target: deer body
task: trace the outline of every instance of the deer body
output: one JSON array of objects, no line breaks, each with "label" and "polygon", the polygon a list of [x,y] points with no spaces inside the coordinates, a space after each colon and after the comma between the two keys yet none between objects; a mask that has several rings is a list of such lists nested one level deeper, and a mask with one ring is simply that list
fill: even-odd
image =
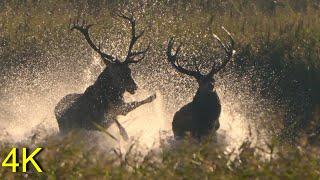
[{"label": "deer body", "polygon": [[[98,77],[94,84],[88,87],[83,94],[70,94],[61,99],[55,108],[55,115],[58,122],[60,133],[66,133],[75,129],[97,130],[102,127],[108,128],[111,124],[116,123],[123,138],[126,139],[128,138],[126,131],[118,121],[117,118],[118,115],[125,115],[134,109],[144,104],[151,102],[155,99],[155,95],[151,96],[144,100],[139,102],[125,103],[123,99],[123,95],[126,91],[133,95],[137,89],[137,86],[131,75],[131,69],[129,68],[129,64],[138,62],[143,59],[148,48],[142,51],[132,52],[133,46],[138,39],[138,38],[142,36],[143,32],[136,36],[135,33],[135,19],[132,17],[128,17],[124,15],[119,16],[129,21],[132,27],[132,39],[129,46],[128,54],[124,61],[121,61],[114,57],[105,53],[101,52],[100,47],[97,47],[90,38],[88,31],[91,25],[85,25],[84,21],[82,26],[76,22],[74,23],[71,29],[76,29],[82,33],[90,46],[99,54],[106,65],[107,66]],[[138,56],[143,56],[136,60],[134,59]]]},{"label": "deer body", "polygon": [[178,137],[183,137],[186,132],[190,132],[193,137],[199,138],[205,135],[210,133],[210,131],[214,129],[217,130],[220,126],[219,122],[219,118],[221,111],[221,107],[219,98],[216,92],[214,91],[198,92],[201,90],[198,90],[192,102],[188,103],[175,113],[172,124],[172,128],[175,136]]},{"label": "deer body", "polygon": [[170,39],[167,50],[167,56],[169,61],[174,68],[179,72],[190,76],[196,79],[198,84],[198,88],[196,93],[193,99],[193,101],[184,106],[178,111],[174,114],[172,125],[173,132],[175,137],[184,137],[187,132],[190,132],[191,136],[200,140],[202,137],[207,135],[214,130],[218,130],[220,126],[219,118],[221,111],[221,106],[219,98],[217,93],[214,88],[214,80],[213,75],[220,71],[231,59],[233,55],[234,51],[233,49],[234,43],[233,39],[228,31],[224,30],[227,32],[230,39],[230,44],[228,45],[224,44],[215,34],[215,38],[226,53],[226,60],[223,61],[219,67],[217,67],[215,61],[210,72],[205,75],[200,72],[199,67],[194,61],[196,71],[188,70],[179,65],[179,62],[177,57],[179,52],[181,48],[181,44],[173,55],[172,52],[174,42],[173,38]]},{"label": "deer body", "polygon": [[[104,70],[107,72],[102,72],[97,81],[93,85],[88,87],[83,94],[70,94],[64,97],[58,104],[55,109],[55,114],[58,121],[59,128],[62,133],[68,132],[75,129],[80,129],[95,130],[97,129],[96,125],[100,125],[107,128],[114,122],[118,125],[123,136],[126,136],[124,128],[120,125],[116,119],[118,115],[125,115],[134,109],[146,103],[150,102],[155,98],[153,96],[143,101],[139,102],[129,103],[125,103],[122,96],[125,91],[125,89],[121,89],[121,87],[117,87],[112,85],[112,74],[107,74],[108,70]],[[132,93],[136,90],[136,86],[134,83],[133,86],[126,89]],[[105,80],[109,79],[109,81]],[[108,81],[110,84],[109,86]]]}]

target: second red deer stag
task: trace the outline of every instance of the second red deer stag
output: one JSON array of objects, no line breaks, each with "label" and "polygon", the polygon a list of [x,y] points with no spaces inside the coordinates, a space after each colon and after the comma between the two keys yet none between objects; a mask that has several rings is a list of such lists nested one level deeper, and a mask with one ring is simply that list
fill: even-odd
[{"label": "second red deer stag", "polygon": [[172,125],[173,132],[175,137],[183,137],[188,131],[192,137],[199,139],[204,136],[209,134],[212,130],[216,130],[220,127],[219,118],[221,111],[221,106],[219,98],[214,86],[215,81],[213,76],[226,66],[228,62],[232,59],[234,52],[234,41],[231,35],[227,30],[223,28],[227,34],[231,42],[224,44],[217,35],[213,35],[225,53],[226,57],[218,67],[217,63],[214,60],[213,65],[209,73],[205,75],[201,73],[198,66],[194,63],[198,67],[195,67],[196,71],[189,70],[182,67],[179,63],[178,57],[181,45],[178,46],[176,51],[173,55],[172,51],[174,44],[173,38],[171,38],[168,44],[167,51],[167,56],[168,60],[175,69],[179,72],[190,76],[196,79],[198,84],[198,88],[192,102],[189,103],[182,107],[179,111],[175,113],[173,120]]},{"label": "second red deer stag", "polygon": [[144,104],[151,102],[155,99],[155,95],[153,95],[144,100],[139,102],[125,103],[123,99],[123,95],[126,91],[133,95],[137,89],[137,86],[131,74],[130,64],[136,64],[142,60],[149,48],[149,47],[141,51],[134,51],[133,48],[138,39],[143,35],[144,31],[137,34],[136,29],[136,21],[134,17],[120,14],[120,17],[130,22],[131,28],[131,33],[132,37],[128,49],[126,57],[122,60],[119,59],[102,51],[100,45],[96,47],[89,34],[89,28],[93,25],[88,25],[84,22],[75,21],[71,26],[71,30],[77,30],[82,34],[92,49],[99,54],[106,66],[93,85],[89,86],[82,94],[70,94],[66,96],[59,102],[55,108],[55,113],[58,123],[60,132],[65,133],[75,129],[79,129],[96,130],[100,128],[96,126],[109,127],[113,122],[117,125],[123,138],[126,139],[128,138],[127,132],[117,120],[117,115],[125,115],[134,109]]}]

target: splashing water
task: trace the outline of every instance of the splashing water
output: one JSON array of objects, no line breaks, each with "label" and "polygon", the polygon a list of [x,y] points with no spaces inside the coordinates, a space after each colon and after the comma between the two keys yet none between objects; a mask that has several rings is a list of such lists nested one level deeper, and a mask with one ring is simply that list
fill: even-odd
[{"label": "splashing water", "polygon": [[[94,57],[90,65],[84,71],[83,84],[75,88],[61,81],[57,89],[53,89],[48,93],[41,93],[37,94],[37,88],[30,91],[26,90],[20,91],[14,88],[14,91],[5,94],[7,101],[1,101],[1,109],[6,108],[6,111],[1,112],[1,128],[5,130],[2,136],[3,140],[18,142],[24,140],[37,131],[38,134],[40,127],[45,135],[57,132],[57,125],[53,110],[58,100],[67,94],[73,92],[81,92],[95,80],[97,73],[101,71],[103,67],[98,57]],[[173,114],[186,102],[180,103],[174,108],[169,108],[165,107],[167,101],[161,93],[157,91],[157,97],[154,102],[144,105],[131,112],[126,116],[119,116],[120,123],[123,124],[132,140],[130,143],[134,141],[139,141],[139,144],[147,149],[159,147],[160,138],[167,138],[161,136],[162,132],[170,132],[165,136],[172,136],[171,125]],[[221,126],[217,135],[231,147],[238,147],[248,136],[248,122],[235,108],[238,104],[227,97],[231,94],[226,95],[223,93],[219,92],[222,104],[222,111],[220,119]],[[125,94],[125,100],[129,102],[143,99],[155,92],[148,90],[139,89],[134,96]],[[107,130],[118,137],[120,137],[116,127],[113,125]],[[189,93],[182,96],[192,97],[193,93]],[[138,79],[139,83],[147,84],[142,79]],[[29,78],[27,81],[31,81]],[[119,142],[123,144],[125,142]]]},{"label": "splashing water", "polygon": [[[36,78],[31,76],[28,68],[20,69],[19,73],[15,75],[15,80],[9,80],[0,94],[0,128],[3,129],[1,139],[6,141],[15,142],[22,141],[40,129],[44,135],[56,133],[58,129],[56,120],[53,111],[54,107],[61,98],[70,93],[81,93],[95,80],[104,67],[101,62],[99,56],[93,56],[92,61],[79,67],[78,64],[67,64],[76,58],[74,57],[63,57],[57,64],[58,70],[54,69],[50,69],[43,72],[39,72],[35,69]],[[160,138],[167,138],[162,136],[163,131],[170,132],[166,135],[172,137],[171,124],[174,113],[185,104],[191,100],[197,85],[192,81],[184,79],[179,75],[172,73],[174,70],[166,64],[165,60],[155,61],[160,55],[153,51],[154,56],[149,58],[149,64],[141,64],[132,67],[132,71],[140,89],[133,96],[125,95],[125,100],[129,102],[143,99],[157,91],[157,97],[154,102],[144,105],[133,111],[126,116],[119,117],[119,120],[127,130],[129,135],[134,140],[138,139],[139,143],[148,148],[154,148],[158,147]],[[217,89],[222,105],[222,111],[220,119],[221,128],[218,131],[218,140],[225,141],[231,147],[238,147],[250,135],[249,130],[250,120],[255,117],[245,115],[244,111],[253,111],[249,108],[243,108],[243,104],[248,104],[254,106],[260,103],[259,98],[251,94],[246,94],[248,83],[246,77],[242,80],[226,76],[218,78],[221,85]],[[119,137],[119,134],[116,127],[112,126],[109,131]],[[262,112],[265,111],[263,102],[261,105],[255,107]],[[77,74],[80,68],[82,72]]]}]

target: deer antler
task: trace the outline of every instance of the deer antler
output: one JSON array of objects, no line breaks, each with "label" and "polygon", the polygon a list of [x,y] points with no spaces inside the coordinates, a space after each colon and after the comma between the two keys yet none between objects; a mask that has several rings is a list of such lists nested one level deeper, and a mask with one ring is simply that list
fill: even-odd
[{"label": "deer antler", "polygon": [[214,37],[226,53],[226,58],[219,67],[216,67],[216,63],[214,62],[211,70],[207,75],[203,75],[200,71],[199,67],[195,59],[196,58],[192,58],[196,71],[187,70],[179,65],[179,61],[177,59],[178,53],[179,53],[181,49],[181,45],[178,46],[176,51],[175,54],[172,54],[172,50],[175,42],[173,38],[170,39],[168,44],[167,51],[167,55],[168,59],[172,66],[180,72],[187,75],[195,77],[196,79],[205,78],[210,78],[215,74],[225,67],[227,64],[232,58],[235,51],[234,50],[234,45],[235,43],[233,38],[230,32],[228,31],[223,27],[222,28],[227,34],[230,40],[229,44],[224,44],[218,36],[214,34]]},{"label": "deer antler", "polygon": [[73,30],[77,30],[83,34],[86,40],[92,49],[98,53],[101,57],[105,64],[108,64],[109,62],[113,62],[117,61],[117,58],[113,57],[113,56],[108,54],[101,51],[101,45],[100,43],[97,47],[91,39],[89,33],[89,29],[94,25],[92,24],[87,25],[84,19],[82,22],[82,23],[78,20],[74,20],[74,21],[72,24],[70,21],[70,29]]},{"label": "deer antler", "polygon": [[219,44],[223,50],[224,50],[226,54],[226,58],[221,64],[219,67],[216,67],[216,63],[214,61],[214,65],[212,67],[211,71],[205,76],[210,77],[217,73],[226,66],[228,62],[232,59],[233,55],[235,52],[234,48],[235,42],[230,32],[227,30],[222,26],[222,28],[227,34],[230,40],[229,44],[224,44],[219,37],[215,34],[212,35],[214,35],[214,39],[216,39]]},{"label": "deer antler", "polygon": [[[128,50],[127,55],[124,61],[122,62],[127,63],[137,63],[143,59],[144,59],[146,53],[149,49],[150,47],[150,44],[146,49],[139,51],[132,51],[133,48],[138,39],[143,36],[144,32],[145,31],[141,31],[137,36],[136,29],[136,20],[133,15],[132,13],[131,16],[127,16],[122,13],[119,13],[118,16],[129,21],[131,25],[131,39]],[[142,56],[136,60],[134,59],[139,56]]]},{"label": "deer antler", "polygon": [[174,54],[172,54],[172,50],[175,43],[174,38],[170,38],[169,43],[168,41],[167,54],[168,60],[175,69],[184,74],[186,74],[190,76],[192,76],[198,79],[199,78],[202,76],[197,65],[195,61],[194,62],[195,66],[196,64],[196,70],[198,71],[194,71],[188,70],[179,65],[179,60],[178,62],[177,57],[181,49],[182,44],[178,45],[177,49]]},{"label": "deer antler", "polygon": [[[119,13],[118,16],[129,21],[131,25],[131,33],[132,37],[129,46],[128,51],[126,57],[122,63],[127,63],[125,64],[133,63],[137,63],[143,59],[144,59],[146,52],[150,49],[150,44],[146,49],[139,51],[134,51],[132,50],[135,44],[138,40],[139,38],[143,36],[144,32],[144,31],[140,32],[137,36],[136,29],[136,21],[132,13],[131,16],[127,16],[122,13]],[[85,21],[79,22],[79,20],[75,20],[72,24],[70,21],[71,26],[70,29],[73,30],[75,29],[82,33],[90,46],[92,48],[100,55],[106,65],[110,62],[120,62],[119,59],[113,56],[108,54],[101,51],[101,45],[100,43],[97,47],[91,39],[89,33],[89,28],[93,26],[92,24],[88,25],[87,25]],[[136,60],[136,57],[140,57],[138,58]]]}]

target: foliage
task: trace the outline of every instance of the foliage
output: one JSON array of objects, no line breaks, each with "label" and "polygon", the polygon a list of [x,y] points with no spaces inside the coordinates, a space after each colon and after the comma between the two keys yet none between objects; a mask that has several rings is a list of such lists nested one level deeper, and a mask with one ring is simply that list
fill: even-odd
[{"label": "foliage", "polygon": [[[28,173],[12,173],[10,168],[1,168],[0,172],[0,176],[7,178],[13,177],[18,178],[81,179],[96,178],[119,179],[216,179],[244,178],[267,179],[292,179],[301,178],[316,179],[320,177],[319,165],[319,148],[302,143],[298,147],[285,146],[277,144],[269,144],[266,150],[252,146],[250,141],[245,141],[240,148],[235,151],[227,152],[215,144],[208,140],[201,142],[201,143],[188,139],[178,144],[169,146],[164,144],[159,149],[151,150],[145,157],[135,151],[128,152],[121,156],[106,152],[101,149],[94,148],[86,148],[85,144],[79,143],[74,143],[78,140],[74,134],[64,138],[48,137],[46,143],[36,145],[46,147],[36,158],[44,171],[43,173],[35,173],[31,165]],[[3,145],[1,149],[2,156],[9,151],[10,145]]]}]

